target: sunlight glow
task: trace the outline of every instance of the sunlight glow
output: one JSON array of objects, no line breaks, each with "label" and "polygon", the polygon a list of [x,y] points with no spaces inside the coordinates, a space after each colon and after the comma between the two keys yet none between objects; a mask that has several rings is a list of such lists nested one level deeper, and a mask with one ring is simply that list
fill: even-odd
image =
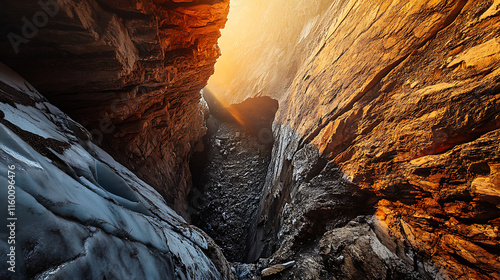
[{"label": "sunlight glow", "polygon": [[317,35],[314,23],[318,22],[321,15],[331,4],[331,0],[232,0],[226,28],[221,31],[222,35],[218,43],[222,53],[215,67],[215,73],[210,79],[207,87],[223,104],[238,103],[251,96],[272,96],[288,86],[298,70],[298,66],[308,55],[307,43],[311,40],[303,40],[310,35]]}]

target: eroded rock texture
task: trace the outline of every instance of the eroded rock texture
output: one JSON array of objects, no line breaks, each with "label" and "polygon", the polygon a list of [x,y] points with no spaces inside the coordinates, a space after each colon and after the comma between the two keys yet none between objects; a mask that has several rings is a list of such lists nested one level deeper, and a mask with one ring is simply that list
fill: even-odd
[{"label": "eroded rock texture", "polygon": [[[0,179],[15,186],[7,197],[7,186],[1,198],[4,209],[0,216],[5,221],[9,218],[15,218],[15,234],[4,225],[0,230],[0,248],[2,252],[0,278],[9,279],[233,279],[231,269],[217,245],[201,230],[186,223],[184,219],[167,206],[160,194],[90,141],[90,133],[49,102],[27,82],[2,64],[0,66]],[[14,272],[7,270],[9,260],[14,260]],[[9,209],[13,214],[7,212],[7,205],[15,205]],[[15,255],[15,260],[6,254]]]},{"label": "eroded rock texture", "polygon": [[[357,1],[333,1],[328,11],[311,20],[313,38],[304,37],[297,45],[310,44],[310,56],[302,60],[290,86],[284,91],[265,91],[273,88],[274,77],[254,81],[262,85],[259,92],[239,89],[236,83],[229,88],[238,89],[238,94],[225,96],[234,103],[253,95],[269,95],[281,102],[273,128],[276,140],[255,235],[255,251],[249,255],[253,260],[279,250],[272,256],[277,262],[298,259],[297,265],[282,279],[300,278],[307,267],[317,267],[317,275],[332,273],[340,278],[401,279],[399,275],[421,278],[468,279],[498,279],[500,269],[499,220],[500,184],[498,172],[500,157],[500,8],[498,1]],[[359,213],[365,215],[375,212],[374,221],[366,217],[356,222],[363,224],[359,232],[371,241],[352,240],[352,225],[347,224],[350,217],[331,210],[344,205],[360,210],[369,206],[356,191],[343,190],[344,180],[374,194],[378,200],[374,209]],[[343,175],[331,185],[325,184],[331,173],[332,163],[339,167]],[[336,241],[342,232],[353,241],[343,241],[346,248],[337,248]],[[339,192],[353,193],[353,197],[337,200]],[[376,264],[385,268],[384,275],[370,267]],[[321,157],[331,162],[326,165],[320,163]],[[378,239],[385,249],[373,244]],[[320,253],[324,258],[309,257]],[[361,258],[359,254],[372,257]]]},{"label": "eroded rock texture", "polygon": [[[205,85],[220,52],[217,43],[220,28],[224,26],[229,6],[229,0],[217,1],[138,0],[122,1],[106,0],[102,1],[88,0],[46,0],[42,6],[35,1],[11,1],[2,4],[0,23],[3,39],[10,33],[25,38],[14,40],[15,49],[8,40],[2,39],[0,59],[20,73],[40,90],[47,98],[89,129],[97,142],[120,161],[163,194],[169,204],[182,214],[186,210],[185,198],[190,186],[190,175],[187,160],[205,131],[199,103],[200,96],[199,92]],[[46,13],[46,22],[40,15]]]},{"label": "eroded rock texture", "polygon": [[192,222],[210,235],[221,248],[229,261],[245,262],[247,253],[251,246],[249,242],[252,223],[255,219],[270,160],[273,143],[271,124],[277,109],[277,101],[273,100],[268,97],[250,99],[242,103],[225,108],[213,97],[209,91],[204,90],[204,97],[210,108],[210,114],[207,114],[207,134],[204,140],[206,149],[201,153],[196,153],[191,162],[193,177],[193,190],[190,196]]}]

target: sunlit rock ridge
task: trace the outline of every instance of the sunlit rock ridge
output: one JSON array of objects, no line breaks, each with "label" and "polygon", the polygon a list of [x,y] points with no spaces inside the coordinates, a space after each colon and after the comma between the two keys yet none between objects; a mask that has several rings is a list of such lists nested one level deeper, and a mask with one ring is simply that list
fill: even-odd
[{"label": "sunlit rock ridge", "polygon": [[[233,26],[230,19],[226,31],[232,38],[221,37],[222,57],[209,87],[229,103],[237,103],[254,96],[270,96],[280,102],[273,129],[276,140],[253,240],[255,247],[249,258],[254,260],[260,256],[272,255],[276,262],[298,259],[303,260],[284,279],[305,275],[340,275],[352,279],[412,279],[408,273],[396,276],[406,268],[396,266],[396,258],[410,265],[416,279],[500,279],[499,235],[500,167],[500,1],[348,1],[284,1],[253,1],[242,3],[234,17],[240,21]],[[324,184],[333,173],[334,165],[341,178],[363,190],[371,192],[376,198],[373,210],[364,210],[367,220],[348,223],[354,213],[340,214],[349,198],[338,201],[344,187]],[[236,30],[241,23],[256,22],[258,32],[238,34]],[[369,200],[358,200],[352,209],[369,208]],[[233,61],[240,61],[231,72],[225,69]],[[321,165],[321,157],[330,162]]]}]

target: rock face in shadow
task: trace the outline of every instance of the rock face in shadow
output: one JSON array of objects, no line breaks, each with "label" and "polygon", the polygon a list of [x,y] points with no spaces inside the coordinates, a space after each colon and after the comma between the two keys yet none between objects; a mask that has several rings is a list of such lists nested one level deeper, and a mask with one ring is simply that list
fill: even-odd
[{"label": "rock face in shadow", "polygon": [[[239,102],[247,97],[267,95],[279,100],[280,105],[274,126],[275,144],[254,241],[257,245],[267,241],[270,246],[259,245],[252,254],[254,259],[276,252],[273,257],[288,255],[286,261],[297,258],[296,270],[308,261],[301,252],[307,248],[319,252],[335,239],[330,236],[353,231],[344,222],[313,234],[316,238],[313,243],[287,247],[291,243],[279,235],[280,231],[300,228],[292,222],[303,216],[306,225],[311,223],[311,216],[303,212],[300,201],[314,198],[302,198],[299,193],[322,186],[321,172],[328,172],[318,159],[322,158],[337,165],[346,180],[361,189],[368,190],[377,196],[374,218],[392,242],[380,242],[423,277],[451,279],[496,279],[500,277],[499,217],[500,109],[500,37],[497,31],[500,26],[499,1],[352,1],[333,1],[329,10],[313,21],[313,37],[303,37],[310,45],[310,55],[301,61],[292,83],[286,90],[271,91],[275,79],[266,76],[265,81],[255,80],[264,89],[258,92],[239,87],[237,83],[230,86],[240,94],[226,96],[230,102]],[[315,260],[320,270],[326,269],[340,277],[355,279],[361,275],[370,279],[401,279],[389,273],[391,266],[385,263],[386,275],[373,274],[366,265],[363,274],[351,273],[347,266],[359,270],[357,251],[333,248],[335,252],[346,251],[338,264],[330,260]],[[330,221],[342,221],[343,216],[329,213],[317,216]],[[326,196],[336,192],[325,188],[317,192]],[[375,225],[370,219],[364,219],[364,225]],[[381,256],[382,251],[370,250]],[[357,200],[358,208],[364,204]]]},{"label": "rock face in shadow", "polygon": [[[15,226],[13,233],[5,226],[0,229],[2,260],[0,279],[233,279],[233,274],[219,247],[207,235],[197,228],[186,223],[184,219],[168,207],[160,194],[90,141],[90,133],[49,102],[27,82],[2,64],[0,65],[0,179],[14,186],[1,195],[2,205],[6,208],[0,215],[5,222],[10,217]],[[7,271],[7,255],[14,246],[15,272]],[[8,213],[6,205],[13,205]]]},{"label": "rock face in shadow", "polygon": [[44,0],[39,3],[22,1],[3,3],[0,18],[1,36],[10,40],[2,40],[0,44],[0,60],[21,74],[42,92],[48,99],[90,130],[94,141],[163,194],[169,204],[182,214],[186,209],[185,198],[190,188],[190,175],[187,160],[206,130],[201,112],[199,92],[206,84],[220,51],[217,44],[221,29],[225,24],[229,6],[229,0],[200,1],[128,0],[124,1],[106,0],[102,1]]},{"label": "rock face in shadow", "polygon": [[211,236],[222,249],[227,259],[233,262],[245,262],[249,250],[252,225],[256,217],[258,207],[271,157],[271,151],[273,144],[271,125],[277,108],[277,101],[267,97],[250,99],[240,104],[233,105],[228,108],[223,107],[208,90],[204,90],[204,96],[210,109],[210,113],[207,117],[207,132],[204,143],[206,148],[203,152],[195,154],[191,162],[193,177],[193,190],[190,196],[192,222]]}]

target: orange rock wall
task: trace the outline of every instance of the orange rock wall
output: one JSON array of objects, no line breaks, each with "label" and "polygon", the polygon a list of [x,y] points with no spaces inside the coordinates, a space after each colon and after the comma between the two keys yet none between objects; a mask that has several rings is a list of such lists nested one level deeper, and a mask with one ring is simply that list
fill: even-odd
[{"label": "orange rock wall", "polygon": [[[278,222],[285,204],[293,200],[293,191],[284,191],[295,182],[283,177],[292,175],[290,162],[305,144],[312,143],[319,151],[320,155],[336,163],[350,180],[362,188],[373,191],[379,199],[376,214],[390,233],[430,260],[451,279],[500,279],[500,235],[500,178],[498,173],[500,161],[500,32],[500,6],[498,1],[334,1],[317,26],[321,37],[308,58],[302,62],[289,88],[278,91],[265,91],[275,87],[264,83],[262,92],[241,90],[237,79],[230,87],[235,94],[227,94],[226,99],[236,102],[254,95],[268,95],[280,101],[274,129],[277,140],[262,210],[260,223]],[[269,211],[270,204],[278,207]]]}]

